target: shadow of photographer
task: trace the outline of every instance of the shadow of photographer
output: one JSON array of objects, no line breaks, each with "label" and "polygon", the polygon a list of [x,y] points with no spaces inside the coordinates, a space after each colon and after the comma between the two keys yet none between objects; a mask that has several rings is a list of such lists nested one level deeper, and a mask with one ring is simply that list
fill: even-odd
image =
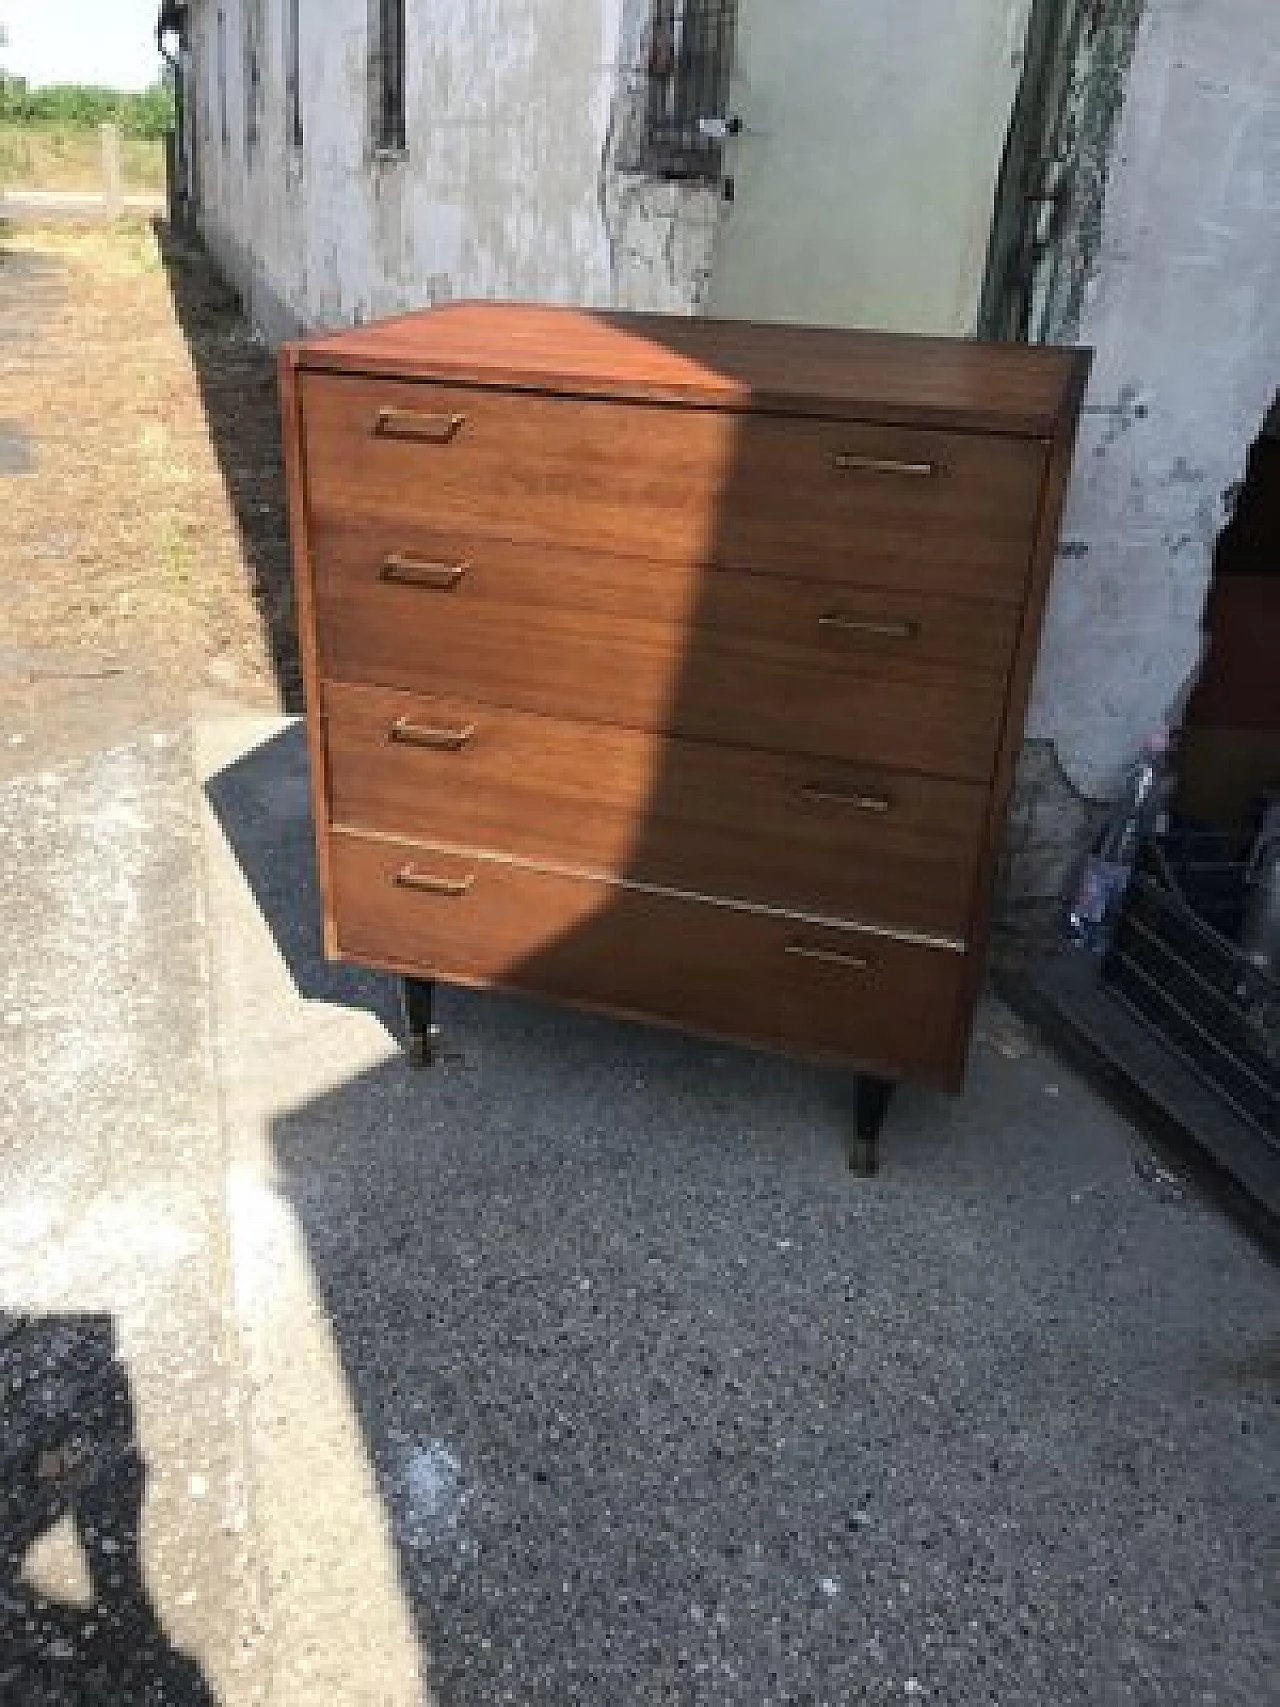
[{"label": "shadow of photographer", "polygon": [[107,1314],[27,1315],[0,1311],[0,1388],[6,1395],[0,1426],[0,1700],[30,1707],[77,1707],[107,1702],[178,1707],[213,1707],[215,1698],[196,1660],[173,1645],[146,1590],[141,1549],[141,1524],[148,1469],[139,1447],[130,1379],[117,1351],[114,1320]]}]

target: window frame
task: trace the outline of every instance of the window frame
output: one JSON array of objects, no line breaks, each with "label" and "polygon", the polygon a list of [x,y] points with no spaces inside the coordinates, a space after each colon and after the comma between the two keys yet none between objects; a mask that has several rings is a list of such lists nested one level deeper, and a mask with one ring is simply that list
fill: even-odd
[{"label": "window frame", "polygon": [[305,136],[301,95],[301,11],[300,0],[284,0],[283,9],[284,37],[283,58],[284,70],[286,147],[295,151],[303,150]]},{"label": "window frame", "polygon": [[263,0],[241,0],[244,94],[245,150],[246,161],[251,164],[261,145],[264,88],[263,67]]},{"label": "window frame", "polygon": [[407,12],[406,0],[370,0],[370,53],[371,139],[375,155],[396,158],[407,154],[406,54]]},{"label": "window frame", "polygon": [[228,87],[227,28],[226,7],[222,3],[217,6],[215,26],[216,34],[216,73],[220,118],[220,137],[223,153],[229,152],[231,139],[230,132]]},{"label": "window frame", "polygon": [[697,135],[694,127],[700,119],[730,122],[729,107],[739,8],[736,0],[650,0],[643,50],[643,101],[637,119],[640,134],[634,148],[634,168],[652,176],[691,182],[719,183],[724,175],[724,135]]}]

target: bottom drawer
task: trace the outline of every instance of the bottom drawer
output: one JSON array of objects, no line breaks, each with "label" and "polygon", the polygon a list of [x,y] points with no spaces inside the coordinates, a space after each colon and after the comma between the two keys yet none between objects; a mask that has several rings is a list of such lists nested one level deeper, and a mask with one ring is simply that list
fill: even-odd
[{"label": "bottom drawer", "polygon": [[545,872],[495,860],[432,852],[416,846],[335,831],[331,839],[329,903],[337,954],[394,970],[478,985],[503,987],[783,1051],[847,1059],[869,1069],[955,1088],[961,1077],[966,1036],[966,956],[858,930]]}]

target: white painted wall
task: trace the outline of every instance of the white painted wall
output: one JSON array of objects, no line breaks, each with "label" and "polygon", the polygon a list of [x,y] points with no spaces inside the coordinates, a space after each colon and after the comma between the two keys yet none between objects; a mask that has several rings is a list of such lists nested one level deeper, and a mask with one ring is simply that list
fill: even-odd
[{"label": "white painted wall", "polygon": [[228,39],[230,146],[222,148],[217,87],[217,0],[195,0],[192,25],[200,124],[202,231],[268,331],[365,320],[454,296],[499,297],[692,311],[705,290],[719,199],[706,189],[648,183],[601,185],[619,64],[634,61],[624,0],[409,0],[407,19],[407,156],[378,160],[370,148],[368,114],[368,0],[305,0],[301,10],[301,92],[305,144],[300,152],[286,147],[283,89],[284,0],[258,0],[264,14],[266,100],[260,146],[250,159],[244,146],[243,45],[245,0],[222,0]]},{"label": "white painted wall", "polygon": [[1200,653],[1200,620],[1215,540],[1224,521],[1223,494],[1244,473],[1246,454],[1280,381],[1280,7],[1275,0],[1148,0],[1107,193],[1102,253],[1084,312],[1081,339],[1097,352],[1031,713],[1029,734],[1053,743],[1066,778],[1089,796],[1108,795],[1143,735],[1156,725]]},{"label": "white painted wall", "polygon": [[1002,153],[1021,70],[1031,0],[898,0],[877,4],[832,0],[740,0],[740,29],[733,102],[745,128],[728,153],[736,192],[718,239],[710,298],[711,312],[738,317],[961,334],[975,330]]},{"label": "white painted wall", "polygon": [[[268,331],[375,317],[453,295],[528,298],[687,312],[706,307],[732,315],[963,331],[974,324],[999,162],[1017,79],[1029,0],[909,0],[853,5],[844,0],[741,0],[739,93],[750,131],[729,151],[739,199],[730,210],[714,190],[624,176],[606,165],[620,88],[639,61],[646,0],[408,0],[408,158],[375,161],[368,146],[367,0],[303,0],[301,34],[305,146],[299,155],[286,148],[283,88],[284,0],[220,0],[226,19],[230,144],[221,145],[215,35],[219,0],[194,0],[193,15],[204,233]],[[263,10],[265,104],[260,146],[249,159],[244,136],[244,12],[256,2]]]}]

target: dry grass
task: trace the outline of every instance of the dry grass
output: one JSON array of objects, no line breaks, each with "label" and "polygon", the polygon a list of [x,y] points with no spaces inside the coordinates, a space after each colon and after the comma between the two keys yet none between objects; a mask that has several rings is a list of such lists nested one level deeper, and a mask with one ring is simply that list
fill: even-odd
[{"label": "dry grass", "polygon": [[[9,231],[0,250],[1,311],[11,324],[0,318],[0,378],[6,426],[28,436],[34,468],[0,482],[0,563],[5,564],[8,596],[0,600],[0,648],[59,648],[119,660],[157,682],[179,687],[196,681],[214,659],[252,697],[276,698],[269,629],[289,612],[278,608],[288,589],[261,585],[210,427],[197,368],[178,316],[158,238],[149,227],[123,224],[86,230],[39,228]],[[265,468],[266,502],[259,524],[282,563],[283,535],[274,398],[260,387],[246,399],[244,443]],[[270,357],[251,343],[228,294],[215,284],[202,256],[193,258],[217,306],[202,345],[202,360],[253,361],[270,374]]]},{"label": "dry grass", "polygon": [[[0,124],[0,185],[9,188],[97,192],[103,188],[101,144],[98,131],[66,126]],[[122,185],[127,192],[163,192],[165,183],[164,143],[125,138],[121,142]]]}]

